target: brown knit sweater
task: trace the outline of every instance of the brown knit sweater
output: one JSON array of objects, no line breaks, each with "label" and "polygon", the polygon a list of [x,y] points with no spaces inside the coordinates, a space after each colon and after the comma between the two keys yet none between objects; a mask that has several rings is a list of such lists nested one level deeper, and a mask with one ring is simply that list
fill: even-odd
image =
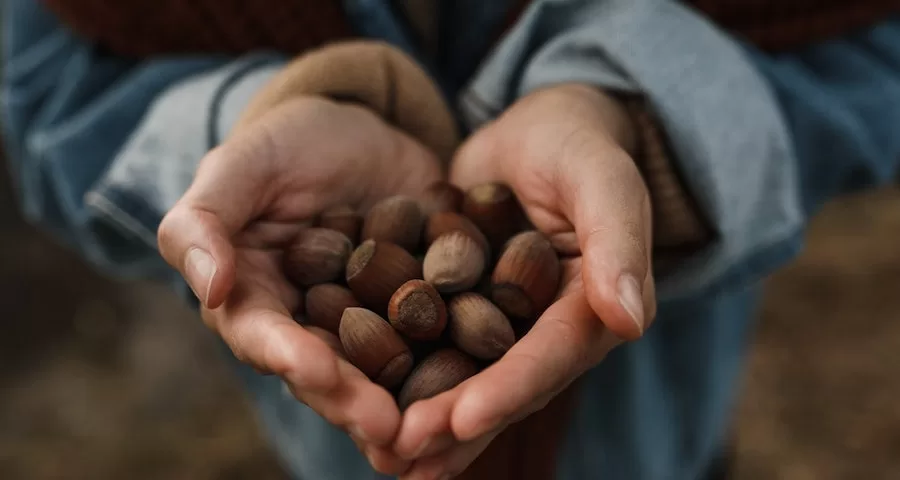
[{"label": "brown knit sweater", "polygon": [[[138,57],[169,53],[204,52],[237,53],[263,48],[294,54],[325,43],[353,35],[338,0],[135,0],[110,2],[106,0],[42,0],[75,31],[115,53]],[[891,13],[900,11],[900,0],[684,0],[724,28],[767,50],[792,48],[867,26]],[[400,4],[412,5],[407,10],[411,13],[427,10],[428,0],[400,0]],[[520,0],[519,7],[514,9],[513,20],[531,0]]]}]

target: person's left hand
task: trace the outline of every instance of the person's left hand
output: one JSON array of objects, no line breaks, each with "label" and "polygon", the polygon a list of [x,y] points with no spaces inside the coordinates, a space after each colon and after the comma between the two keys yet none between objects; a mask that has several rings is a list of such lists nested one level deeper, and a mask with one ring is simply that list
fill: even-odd
[{"label": "person's left hand", "polygon": [[415,462],[402,478],[409,480],[441,479],[462,473],[505,427],[539,410],[584,372],[599,363],[609,351],[624,340],[639,339],[655,316],[655,293],[650,264],[651,234],[651,210],[647,188],[629,153],[635,143],[629,123],[620,106],[594,88],[580,85],[564,85],[535,92],[516,103],[496,121],[480,130],[458,151],[451,170],[451,181],[464,188],[488,181],[504,182],[512,188],[535,227],[549,236],[558,250],[565,256],[562,293],[524,337],[495,364],[448,392],[414,404],[406,411],[394,447],[397,454]]}]

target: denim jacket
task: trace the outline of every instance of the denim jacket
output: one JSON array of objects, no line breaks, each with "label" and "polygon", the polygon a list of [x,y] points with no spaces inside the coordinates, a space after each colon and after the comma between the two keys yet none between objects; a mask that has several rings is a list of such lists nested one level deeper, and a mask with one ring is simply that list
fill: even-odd
[{"label": "denim jacket", "polygon": [[[387,0],[344,0],[345,10],[360,35],[388,40],[420,60],[457,105],[460,122],[474,130],[527,92],[554,83],[576,81],[643,96],[657,114],[683,179],[716,233],[716,242],[659,279],[660,308],[657,322],[642,340],[621,347],[588,374],[559,465],[559,479],[698,479],[724,441],[760,280],[798,252],[806,220],[825,202],[839,194],[889,181],[896,174],[900,150],[900,24],[895,17],[864,31],[775,57],[736,40],[676,0],[537,0],[484,59],[485,39],[465,33],[488,31],[504,19],[506,2],[456,1],[446,12],[448,54],[438,66],[420,52]],[[223,137],[251,97],[287,59],[275,52],[256,52],[241,57],[175,56],[138,61],[107,56],[67,31],[37,0],[7,0],[3,5],[3,67],[2,106],[4,142],[25,215],[107,272],[169,281],[186,296],[185,284],[158,256],[155,233],[162,216],[189,186],[199,159]],[[284,462],[297,477],[316,480],[370,478],[374,475],[349,440],[284,392],[279,382],[236,365]]]}]

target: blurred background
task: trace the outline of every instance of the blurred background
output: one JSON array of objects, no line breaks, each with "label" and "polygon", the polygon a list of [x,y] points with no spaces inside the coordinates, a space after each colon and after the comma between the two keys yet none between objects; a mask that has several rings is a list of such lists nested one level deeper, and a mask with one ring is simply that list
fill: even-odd
[{"label": "blurred background", "polygon": [[[225,369],[218,348],[199,320],[162,287],[139,283],[117,283],[102,277],[20,220],[3,168],[0,188],[0,479],[285,479],[259,432],[245,397]],[[900,190],[886,190],[834,203],[814,221],[805,255],[770,281],[737,414],[735,479],[744,480],[900,479]]]}]

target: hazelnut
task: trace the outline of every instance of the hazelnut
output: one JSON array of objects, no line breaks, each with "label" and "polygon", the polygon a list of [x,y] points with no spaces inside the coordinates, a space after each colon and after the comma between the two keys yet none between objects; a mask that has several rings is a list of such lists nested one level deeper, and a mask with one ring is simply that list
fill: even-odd
[{"label": "hazelnut", "polygon": [[309,324],[317,326],[337,335],[344,309],[361,306],[348,288],[337,284],[329,283],[312,286],[307,292],[305,298],[306,320]]},{"label": "hazelnut", "polygon": [[352,253],[347,263],[346,280],[355,297],[365,306],[378,312],[386,312],[389,301],[394,293],[407,281],[422,277],[421,265],[412,255],[402,248],[389,242],[370,240],[366,240]]},{"label": "hazelnut", "polygon": [[394,294],[391,298],[388,307],[388,318],[393,327],[410,339],[422,341],[429,341],[437,339],[443,331],[447,322],[447,313],[445,304],[439,293],[428,283],[422,280],[414,279],[403,284]]},{"label": "hazelnut", "polygon": [[348,206],[339,206],[327,210],[320,214],[318,221],[318,225],[323,228],[326,228],[338,231],[342,233],[355,244],[358,242],[360,230],[362,225],[362,218],[355,210]]},{"label": "hazelnut", "polygon": [[390,389],[399,385],[410,371],[413,365],[413,357],[408,347],[396,331],[378,314],[364,308],[352,307],[344,310],[339,329],[339,337],[345,353],[352,363],[376,383]]},{"label": "hazelnut", "polygon": [[345,235],[338,231],[322,228],[309,228],[300,231],[287,248],[284,257],[284,270],[287,277],[299,286],[310,286],[315,284],[332,282],[340,278],[353,247],[351,242]]},{"label": "hazelnut", "polygon": [[468,292],[457,296],[450,300],[448,306],[450,315],[449,324],[450,337],[459,349],[477,358],[485,360],[493,360],[499,358],[509,350],[516,340],[512,325],[503,313],[486,298],[476,293]]},{"label": "hazelnut", "polygon": [[478,283],[485,268],[485,258],[483,250],[470,236],[458,231],[453,231],[438,238],[428,249],[423,264],[423,271],[424,279],[433,285],[440,293],[453,293],[470,289]]},{"label": "hazelnut", "polygon": [[507,240],[519,231],[524,213],[519,203],[511,189],[504,185],[496,183],[487,183],[470,188],[467,192],[463,204],[463,212],[480,230],[486,236],[495,252],[499,252]]},{"label": "hazelnut", "polygon": [[425,216],[430,216],[439,212],[460,212],[465,194],[459,188],[446,182],[439,181],[428,187],[419,198],[420,207]]},{"label": "hazelnut", "polygon": [[398,404],[403,411],[416,401],[430,398],[453,388],[478,373],[479,368],[474,359],[455,349],[448,348],[438,350],[427,357],[412,371],[402,388],[398,396]]},{"label": "hazelnut", "polygon": [[362,240],[373,239],[379,241],[386,241],[396,244],[410,252],[414,252],[419,243],[425,219],[417,202],[411,198],[404,196],[391,196],[375,204],[365,217],[362,229]]},{"label": "hazelnut", "polygon": [[539,231],[529,231],[518,234],[510,240],[499,259],[492,275],[491,299],[509,318],[519,321],[534,320],[551,304],[558,292],[561,273],[560,261],[549,240]]},{"label": "hazelnut", "polygon": [[488,259],[490,255],[490,245],[486,237],[470,219],[456,212],[439,212],[429,217],[425,231],[425,239],[427,244],[430,245],[438,238],[443,235],[455,231],[459,231],[466,234],[478,243],[485,253]]}]

